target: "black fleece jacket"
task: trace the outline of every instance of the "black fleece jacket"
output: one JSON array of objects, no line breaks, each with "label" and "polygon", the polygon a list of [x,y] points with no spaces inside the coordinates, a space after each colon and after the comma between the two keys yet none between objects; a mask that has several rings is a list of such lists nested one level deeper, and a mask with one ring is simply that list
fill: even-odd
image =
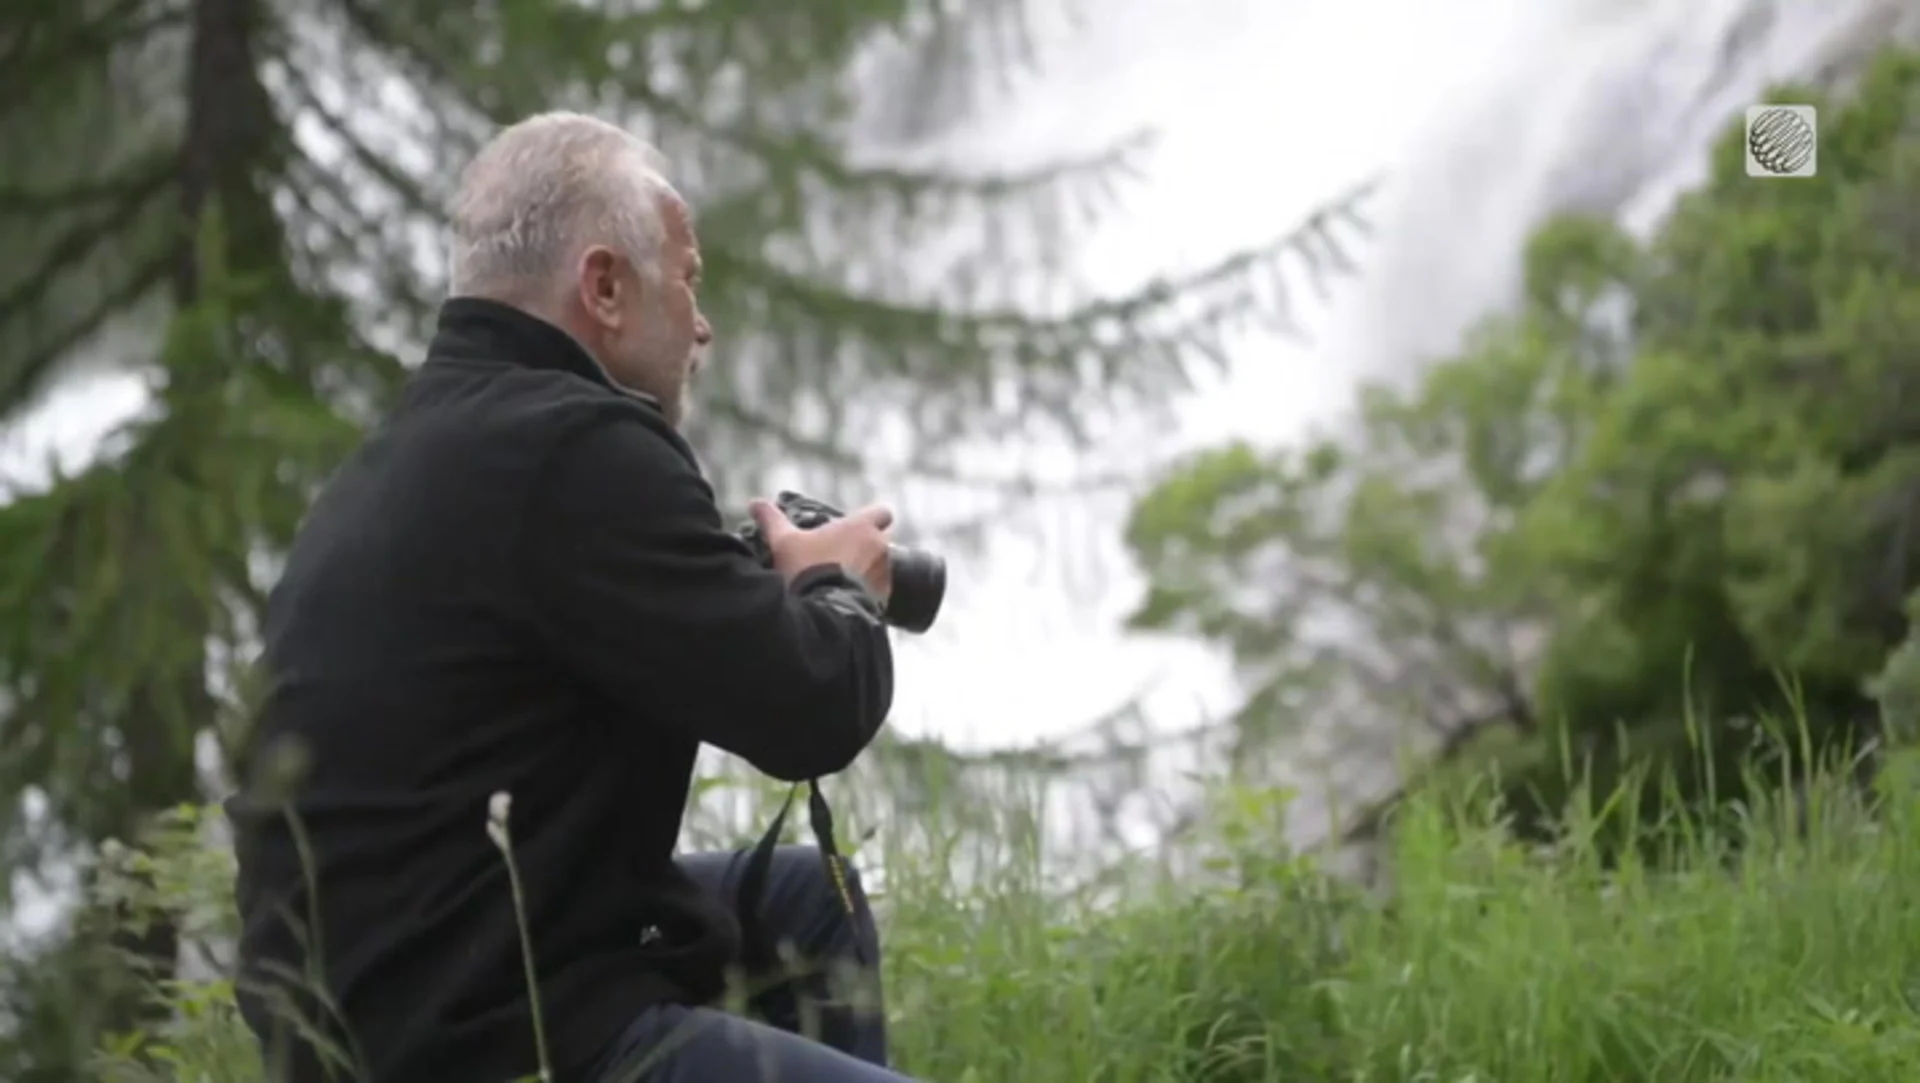
[{"label": "black fleece jacket", "polygon": [[[801,780],[843,770],[876,734],[892,703],[892,654],[874,600],[836,568],[814,568],[789,587],[728,531],[689,448],[650,399],[619,390],[577,342],[558,328],[505,305],[464,297],[445,304],[429,354],[392,413],[331,481],[310,511],[269,601],[263,635],[264,698],[244,790],[229,801],[239,867],[242,1005],[278,1083],[354,1078],[366,1083],[503,1083],[535,1072],[534,1029],[508,870],[485,828],[492,794],[511,794],[511,842],[522,885],[545,1028],[562,1079],[588,1064],[648,1005],[710,1000],[738,949],[739,927],[721,901],[701,897],[672,862],[699,744],[714,744],[780,779]],[[332,1045],[355,1068],[330,1077],[315,1049]]]}]

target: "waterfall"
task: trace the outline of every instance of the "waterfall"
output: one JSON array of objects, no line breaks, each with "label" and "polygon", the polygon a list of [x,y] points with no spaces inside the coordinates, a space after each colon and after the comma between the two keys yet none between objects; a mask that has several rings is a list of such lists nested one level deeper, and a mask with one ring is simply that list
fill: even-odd
[{"label": "waterfall", "polygon": [[[1349,372],[1389,378],[1416,371],[1420,360],[1450,351],[1470,324],[1514,300],[1524,239],[1545,216],[1567,211],[1612,215],[1643,235],[1655,225],[1678,193],[1703,179],[1710,143],[1772,84],[1788,80],[1828,86],[1841,81],[1882,41],[1920,38],[1920,8],[1901,0],[1587,0],[1566,3],[1514,40],[1518,46],[1502,70],[1482,78],[1478,90],[1450,108],[1444,122],[1392,165],[1392,180],[1379,208],[1379,243],[1368,255],[1368,273],[1329,350]],[[1486,3],[1457,4],[1463,16]]]}]

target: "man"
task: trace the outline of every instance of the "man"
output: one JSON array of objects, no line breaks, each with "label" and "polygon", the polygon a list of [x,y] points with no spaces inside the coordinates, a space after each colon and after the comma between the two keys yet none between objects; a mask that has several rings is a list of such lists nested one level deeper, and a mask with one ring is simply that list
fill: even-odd
[{"label": "man", "polygon": [[[366,1083],[508,1083],[550,1067],[558,1080],[894,1082],[879,1014],[836,997],[826,970],[877,961],[877,937],[860,899],[850,919],[813,848],[776,850],[759,921],[816,969],[757,992],[753,1006],[788,1031],[817,1018],[818,1041],[709,1010],[741,948],[736,898],[741,855],[673,857],[698,745],[713,744],[786,781],[839,772],[870,742],[891,706],[891,653],[879,610],[889,590],[888,514],[878,507],[802,532],[764,501],[752,509],[775,558],[769,571],[729,532],[678,428],[710,331],[695,298],[702,263],[688,209],[635,137],[586,116],[549,113],[504,130],[469,165],[452,210],[452,287],[428,353],[396,408],[316,500],[268,606],[263,638],[267,690],[248,790],[230,801],[239,867],[243,1012],[266,1050],[273,1080],[361,1079]],[[505,830],[489,828],[490,798],[510,795]]]}]

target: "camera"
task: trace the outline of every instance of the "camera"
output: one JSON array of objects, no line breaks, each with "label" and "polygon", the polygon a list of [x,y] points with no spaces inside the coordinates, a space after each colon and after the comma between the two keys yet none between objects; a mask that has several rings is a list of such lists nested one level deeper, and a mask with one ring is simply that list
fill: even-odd
[{"label": "camera", "polygon": [[[888,625],[913,634],[925,633],[934,624],[944,600],[946,585],[945,560],[936,554],[901,546],[890,546],[892,589],[885,607],[884,619]],[[781,491],[774,500],[775,505],[800,529],[811,530],[843,517],[844,512],[825,503],[792,491]],[[772,554],[756,525],[748,524],[739,532],[763,565],[772,566]]]}]

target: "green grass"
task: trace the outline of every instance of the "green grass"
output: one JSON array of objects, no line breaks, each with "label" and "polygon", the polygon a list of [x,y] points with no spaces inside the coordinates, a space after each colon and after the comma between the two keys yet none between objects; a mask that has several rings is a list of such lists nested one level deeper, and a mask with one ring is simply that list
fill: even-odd
[{"label": "green grass", "polygon": [[[1631,828],[1663,860],[1604,867],[1586,823],[1551,850],[1510,842],[1475,803],[1411,805],[1400,821],[1393,892],[1373,898],[1274,851],[1270,805],[1242,799],[1211,834],[1184,844],[1206,867],[1185,883],[1149,877],[1119,901],[1098,905],[1040,891],[1035,861],[1011,841],[971,887],[957,887],[941,850],[897,840],[887,850],[887,988],[899,1061],[919,1078],[947,1083],[1137,1083],[1291,1081],[1482,1083],[1673,1081],[1913,1083],[1920,1071],[1920,792],[1891,770],[1874,798],[1822,781],[1802,799],[1701,821],[1680,816]],[[181,1031],[202,1046],[182,1067],[144,1075],[122,1066],[114,1079],[250,1083],[258,1076],[217,986],[190,990],[197,1019]]]}]

